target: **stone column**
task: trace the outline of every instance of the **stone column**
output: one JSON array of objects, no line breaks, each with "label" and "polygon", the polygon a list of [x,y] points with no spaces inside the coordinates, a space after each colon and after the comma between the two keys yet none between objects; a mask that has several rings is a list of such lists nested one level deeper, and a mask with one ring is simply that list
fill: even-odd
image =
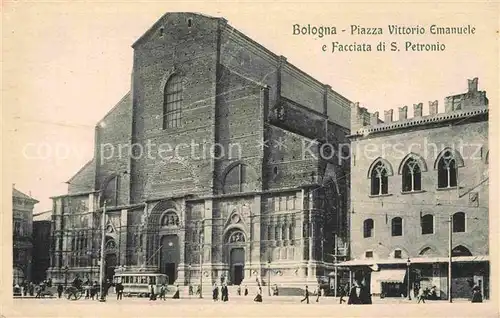
[{"label": "stone column", "polygon": [[126,263],[127,247],[127,232],[128,216],[128,212],[126,209],[122,209],[124,210],[121,210],[120,222],[119,243],[120,256],[119,265],[127,265]]},{"label": "stone column", "polygon": [[177,281],[179,285],[185,285],[188,269],[188,263],[186,262],[185,253],[186,244],[185,243],[186,224],[185,201],[183,201],[181,211],[179,211],[180,227],[177,235],[178,235],[179,260],[178,269]]},{"label": "stone column", "polygon": [[[255,283],[255,277],[258,277],[260,271],[262,246],[261,239],[262,216],[261,204],[262,199],[261,195],[255,195],[251,208],[250,218],[251,220],[251,232],[248,245],[249,253],[247,253],[248,257],[245,261],[245,275],[243,284],[250,284]],[[257,275],[253,275],[253,271],[256,271]]]},{"label": "stone column", "polygon": [[[210,294],[211,292],[212,280],[213,276],[212,269],[212,240],[213,232],[212,234],[213,204],[213,200],[205,200],[205,205],[203,215],[203,232],[202,248],[202,271],[201,275],[203,275],[203,294]],[[204,274],[206,271],[207,275]]]}]

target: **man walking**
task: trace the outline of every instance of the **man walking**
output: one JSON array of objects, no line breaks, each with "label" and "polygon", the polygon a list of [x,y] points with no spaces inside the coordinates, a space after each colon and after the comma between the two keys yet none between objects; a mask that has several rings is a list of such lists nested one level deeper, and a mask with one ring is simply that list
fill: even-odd
[{"label": "man walking", "polygon": [[348,304],[370,304],[372,303],[371,299],[371,295],[369,294],[368,290],[361,282],[361,277],[357,277],[359,278],[356,278],[355,284],[352,288],[349,294]]},{"label": "man walking", "polygon": [[301,303],[305,301],[307,301],[307,304],[309,304],[309,294],[308,287],[306,284],[305,289],[305,296],[301,301]]}]

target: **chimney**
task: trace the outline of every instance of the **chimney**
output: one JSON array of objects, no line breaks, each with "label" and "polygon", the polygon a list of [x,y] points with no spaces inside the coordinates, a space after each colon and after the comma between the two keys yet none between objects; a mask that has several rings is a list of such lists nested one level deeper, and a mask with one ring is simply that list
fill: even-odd
[{"label": "chimney", "polygon": [[407,111],[408,107],[406,106],[402,107],[399,107],[399,116],[398,120],[406,120],[407,118]]},{"label": "chimney", "polygon": [[423,103],[418,103],[420,104],[415,104],[413,105],[414,111],[414,115],[412,116],[417,117],[421,117],[422,115]]},{"label": "chimney", "polygon": [[388,110],[384,111],[384,122],[387,123],[393,122],[393,109]]},{"label": "chimney", "polygon": [[375,112],[371,114],[370,119],[370,125],[377,125],[379,122],[379,112]]},{"label": "chimney", "polygon": [[438,114],[438,100],[434,100],[436,101],[429,101],[429,115],[434,115]]}]

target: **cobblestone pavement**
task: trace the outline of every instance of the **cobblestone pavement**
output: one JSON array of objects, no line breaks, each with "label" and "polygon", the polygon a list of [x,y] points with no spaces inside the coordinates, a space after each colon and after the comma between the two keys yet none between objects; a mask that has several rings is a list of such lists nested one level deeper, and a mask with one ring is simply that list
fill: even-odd
[{"label": "cobblestone pavement", "polygon": [[338,304],[338,299],[332,298],[321,298],[318,304],[312,297],[310,304],[300,303],[300,297],[264,297],[263,303],[254,303],[251,297],[235,297],[230,298],[228,303],[214,302],[208,298],[201,299],[197,298],[168,299],[164,301],[150,301],[146,298],[125,298],[119,301],[112,297],[103,302],[82,299],[77,301],[70,301],[66,299],[15,299],[10,303],[4,304],[2,312],[5,317],[131,317],[260,317],[385,317],[498,317],[498,309],[493,301],[480,304],[473,304],[467,301],[459,300],[451,304],[445,301],[437,301],[421,304],[403,299],[374,299],[374,304],[370,306],[350,306]]}]

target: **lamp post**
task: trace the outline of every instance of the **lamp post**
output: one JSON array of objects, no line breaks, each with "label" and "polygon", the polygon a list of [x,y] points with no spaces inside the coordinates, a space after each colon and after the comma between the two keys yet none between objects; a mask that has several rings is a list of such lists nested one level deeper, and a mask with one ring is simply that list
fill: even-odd
[{"label": "lamp post", "polygon": [[451,214],[448,221],[449,223],[449,233],[448,260],[448,294],[449,302],[452,303],[452,286],[451,288],[452,280],[452,247],[453,243],[452,243],[453,223],[452,225],[453,218]]},{"label": "lamp post", "polygon": [[411,296],[410,294],[411,290],[410,281],[410,269],[411,261],[409,257],[407,260],[407,286],[408,300],[411,300]]},{"label": "lamp post", "polygon": [[204,243],[204,238],[203,231],[200,236],[200,254],[199,258],[200,268],[200,280],[199,297],[200,299],[203,298],[203,258],[204,246],[203,241]]},{"label": "lamp post", "polygon": [[270,266],[271,268],[271,263],[269,260],[267,264],[268,281],[267,284],[268,282],[268,295],[271,296],[271,273]]},{"label": "lamp post", "polygon": [[188,267],[188,293],[190,298],[192,293],[191,290],[191,271],[192,267],[190,262],[189,264]]},{"label": "lamp post", "polygon": [[100,257],[100,271],[99,275],[100,287],[100,293],[101,297],[100,301],[103,302],[105,301],[104,292],[103,294],[105,281],[104,280],[104,267],[105,259],[104,261],[105,255],[105,226],[106,206],[106,202],[105,200],[103,205],[102,220],[102,231]]}]

